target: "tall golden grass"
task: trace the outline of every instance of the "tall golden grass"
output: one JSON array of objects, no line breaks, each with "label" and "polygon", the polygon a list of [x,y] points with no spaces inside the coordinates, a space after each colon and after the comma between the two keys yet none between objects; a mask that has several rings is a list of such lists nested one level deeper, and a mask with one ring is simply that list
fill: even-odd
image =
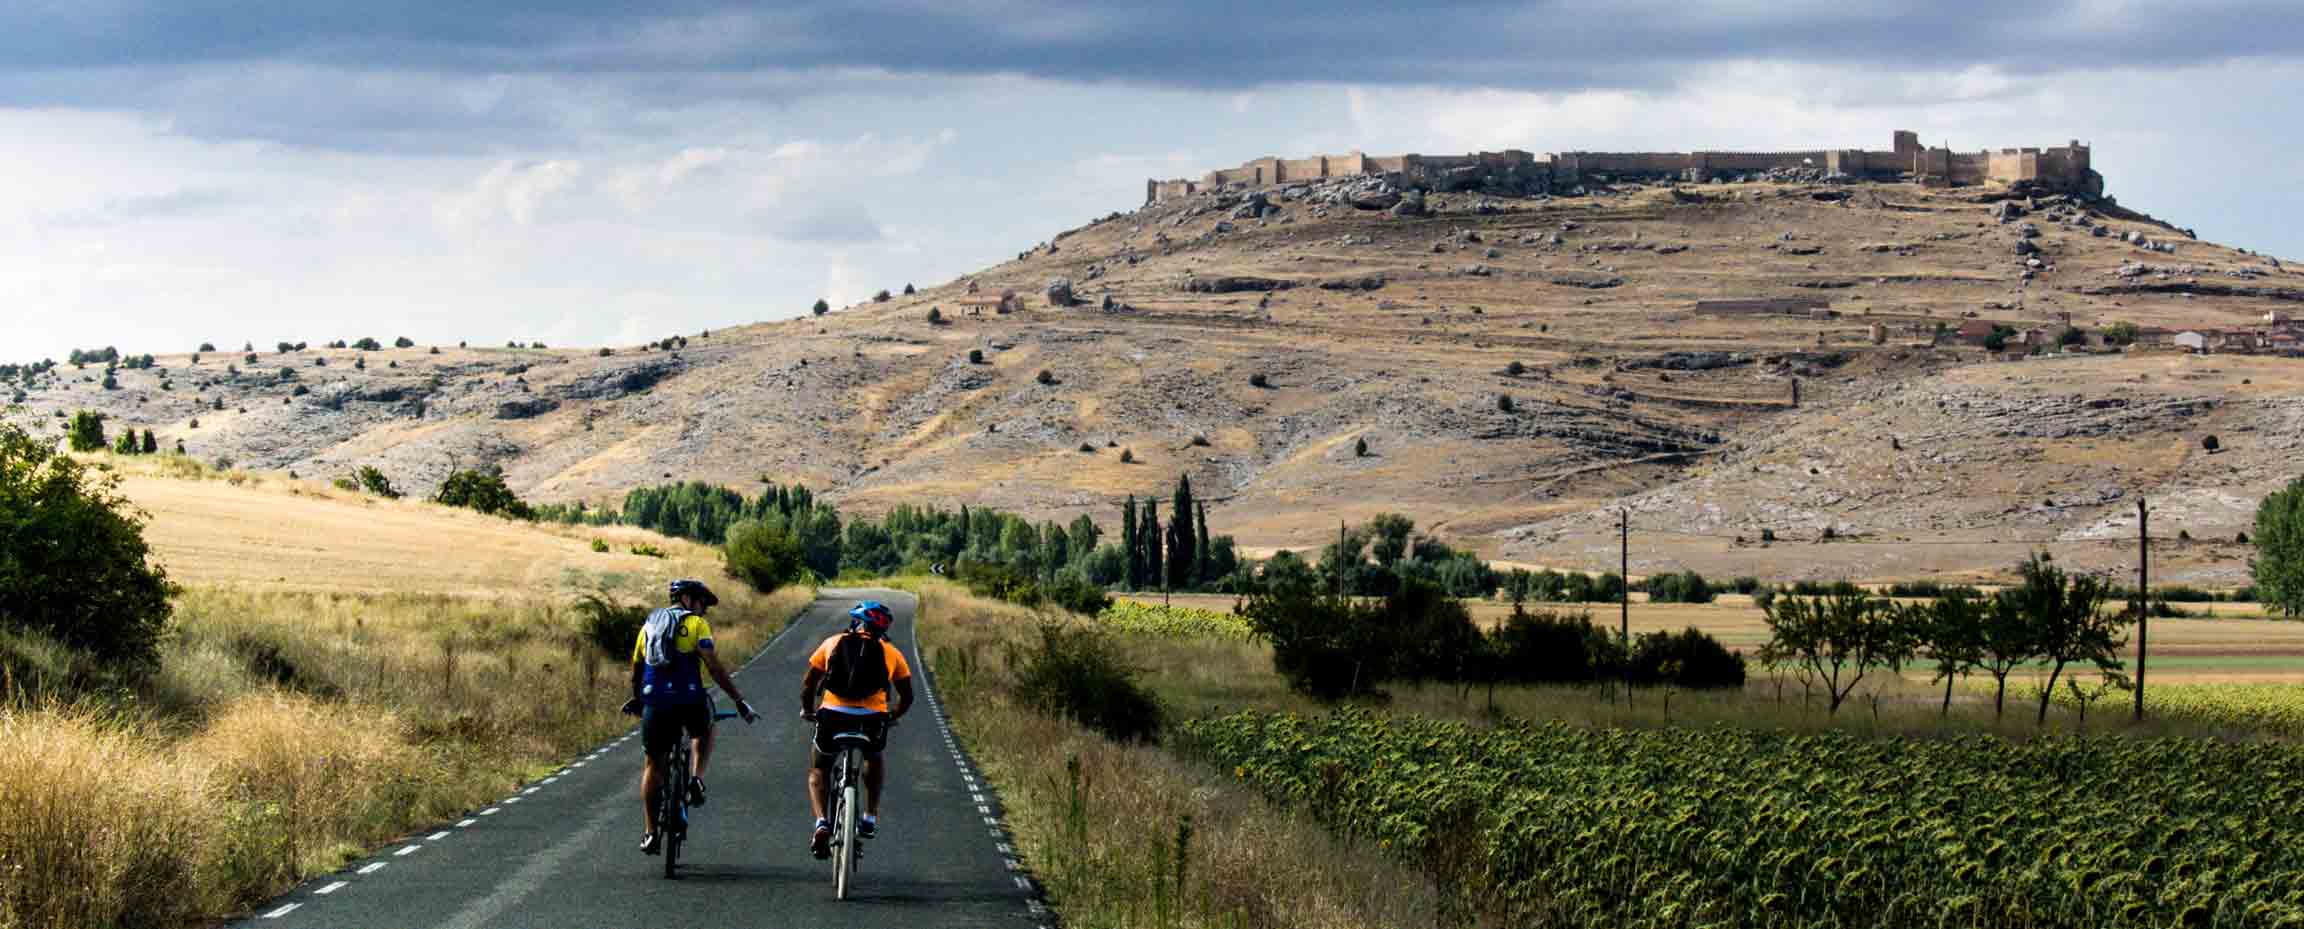
[{"label": "tall golden grass", "polygon": [[[0,715],[0,929],[172,926],[238,912],[305,877],[331,869],[368,847],[482,803],[559,760],[623,728],[624,665],[587,639],[558,595],[457,597],[416,594],[329,594],[194,587],[179,597],[176,630],[153,679],[117,689],[79,690],[86,672],[58,650],[20,639],[0,640],[13,694]],[[796,588],[763,598],[732,592],[712,619],[723,650],[741,661],[802,608],[813,592]],[[635,602],[658,588],[635,580],[623,598]],[[699,565],[670,565],[667,570],[701,573]]]}]

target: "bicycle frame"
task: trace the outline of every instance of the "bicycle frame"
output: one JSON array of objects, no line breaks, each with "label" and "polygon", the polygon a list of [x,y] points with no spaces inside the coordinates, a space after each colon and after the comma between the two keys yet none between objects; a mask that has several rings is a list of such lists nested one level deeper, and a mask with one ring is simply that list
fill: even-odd
[{"label": "bicycle frame", "polygon": [[[847,732],[834,737],[834,743],[840,747],[831,771],[829,815],[834,827],[832,843],[836,899],[844,901],[850,898],[862,851],[857,832],[865,801],[864,768],[866,751],[873,743],[871,737],[859,732]],[[894,719],[882,719],[883,736],[896,725]]]},{"label": "bicycle frame", "polygon": [[[691,777],[691,738],[682,730],[673,741],[673,745],[661,760],[660,790],[654,801],[657,806],[657,832],[660,854],[663,859],[663,875],[668,879],[677,878],[678,856],[684,844],[689,824],[688,784]],[[737,712],[714,712],[710,715],[714,722],[737,717]]]}]

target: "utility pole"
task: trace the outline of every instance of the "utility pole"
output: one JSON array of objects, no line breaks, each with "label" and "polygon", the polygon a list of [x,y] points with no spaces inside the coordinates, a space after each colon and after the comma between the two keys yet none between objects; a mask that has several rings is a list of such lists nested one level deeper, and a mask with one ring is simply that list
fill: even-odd
[{"label": "utility pole", "polygon": [[1620,619],[1624,661],[1622,670],[1628,698],[1631,679],[1631,650],[1629,638],[1629,583],[1628,560],[1628,527],[1629,523],[1628,508],[1620,508]]},{"label": "utility pole", "polygon": [[2148,580],[2148,508],[2144,499],[2138,498],[2137,509],[2139,519],[2137,608],[2139,625],[2138,644],[2138,658],[2134,698],[2134,721],[2142,722],[2145,712],[2145,681],[2148,637],[2149,605]]}]

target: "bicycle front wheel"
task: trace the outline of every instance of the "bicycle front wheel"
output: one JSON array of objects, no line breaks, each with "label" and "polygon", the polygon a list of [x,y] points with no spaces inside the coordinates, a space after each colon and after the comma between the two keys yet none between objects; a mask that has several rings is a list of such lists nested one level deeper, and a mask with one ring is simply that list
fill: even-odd
[{"label": "bicycle front wheel", "polygon": [[861,761],[857,752],[852,749],[845,753],[838,803],[835,872],[836,898],[843,901],[849,899],[853,886],[860,843],[857,833],[862,799],[860,795]]}]

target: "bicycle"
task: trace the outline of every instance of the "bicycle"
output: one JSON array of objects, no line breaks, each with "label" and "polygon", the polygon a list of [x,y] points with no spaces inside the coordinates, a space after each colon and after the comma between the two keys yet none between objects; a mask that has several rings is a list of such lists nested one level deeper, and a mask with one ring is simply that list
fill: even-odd
[{"label": "bicycle", "polygon": [[[857,831],[862,812],[864,787],[862,774],[865,755],[874,745],[874,738],[864,732],[850,731],[836,734],[831,741],[840,751],[835,757],[831,778],[830,818],[835,830],[831,841],[836,899],[844,901],[849,898],[862,850]],[[881,722],[883,739],[896,723],[892,718]]]},{"label": "bicycle", "polygon": [[[663,874],[666,879],[675,879],[679,854],[685,839],[689,823],[688,783],[691,777],[690,757],[691,753],[690,738],[683,732],[677,735],[663,762],[664,777],[656,801],[658,810],[656,835],[663,862]],[[741,717],[740,713],[714,711],[710,717],[715,721]]]}]

